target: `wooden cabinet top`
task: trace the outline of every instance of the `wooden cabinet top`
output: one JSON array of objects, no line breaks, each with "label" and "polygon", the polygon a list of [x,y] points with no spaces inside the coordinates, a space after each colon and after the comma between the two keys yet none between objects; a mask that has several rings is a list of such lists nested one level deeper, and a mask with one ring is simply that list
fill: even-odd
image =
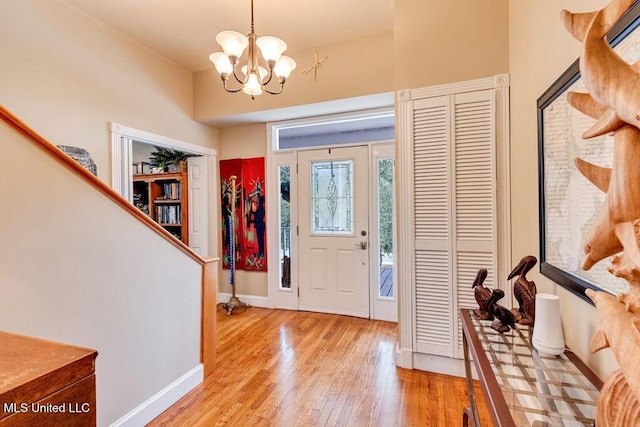
[{"label": "wooden cabinet top", "polygon": [[151,182],[159,180],[175,180],[180,181],[186,176],[186,172],[177,172],[175,173],[166,173],[144,174],[133,174],[133,180],[134,182],[138,181]]},{"label": "wooden cabinet top", "polygon": [[[97,352],[93,350],[0,331],[0,402],[34,402],[74,382],[94,373]],[[4,408],[0,407],[0,419],[8,415],[4,412]]]}]

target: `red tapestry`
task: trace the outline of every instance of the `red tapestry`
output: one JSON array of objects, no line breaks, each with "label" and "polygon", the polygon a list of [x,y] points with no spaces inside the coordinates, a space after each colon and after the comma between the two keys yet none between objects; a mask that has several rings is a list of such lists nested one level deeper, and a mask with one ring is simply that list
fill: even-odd
[{"label": "red tapestry", "polygon": [[223,241],[222,262],[224,270],[229,268],[229,250],[228,217],[231,206],[231,190],[229,177],[234,174],[237,178],[236,183],[236,209],[234,217],[235,251],[235,269],[240,269],[267,272],[266,226],[265,163],[263,156],[262,158],[224,160],[220,161],[220,167],[222,194],[222,237]]},{"label": "red tapestry", "polygon": [[222,225],[221,229],[222,247],[222,264],[224,269],[229,269],[230,265],[230,253],[229,216],[231,213],[231,197],[232,192],[230,176],[236,176],[236,188],[235,213],[233,216],[233,226],[235,241],[235,252],[234,263],[235,269],[243,269],[244,265],[242,253],[243,249],[242,216],[242,159],[233,159],[220,161],[221,191],[221,203]]},{"label": "red tapestry", "polygon": [[244,225],[243,229],[244,247],[243,258],[245,270],[262,271],[267,271],[266,242],[266,216],[265,193],[265,175],[264,158],[254,158],[250,159],[243,159],[242,164],[242,183],[243,205],[243,213]]}]

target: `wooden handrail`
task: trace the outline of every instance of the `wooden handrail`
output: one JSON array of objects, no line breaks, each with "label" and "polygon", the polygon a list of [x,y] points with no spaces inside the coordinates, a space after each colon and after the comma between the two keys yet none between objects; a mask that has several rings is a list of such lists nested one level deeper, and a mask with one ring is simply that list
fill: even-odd
[{"label": "wooden handrail", "polygon": [[170,233],[103,182],[84,168],[76,161],[36,132],[0,104],[0,117],[13,128],[27,137],[30,141],[44,150],[54,159],[73,172],[100,192],[185,254],[198,263],[202,268],[202,280],[201,284],[202,298],[201,329],[201,361],[204,365],[205,374],[211,373],[215,366],[215,333],[216,277],[217,269],[214,264],[219,258],[203,258],[189,247],[174,237]]},{"label": "wooden handrail", "polygon": [[212,259],[206,260],[182,242],[177,239],[148,216],[135,207],[127,200],[99,179],[84,168],[76,161],[32,129],[1,105],[0,108],[0,117],[23,135],[27,136],[30,141],[44,149],[48,154],[71,170],[92,186],[132,215],[144,223],[155,232],[201,265],[203,265],[214,260]]}]

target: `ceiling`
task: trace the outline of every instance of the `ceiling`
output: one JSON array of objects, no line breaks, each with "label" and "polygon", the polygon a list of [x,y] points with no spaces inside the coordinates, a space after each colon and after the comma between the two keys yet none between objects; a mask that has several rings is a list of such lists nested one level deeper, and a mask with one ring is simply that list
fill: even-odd
[{"label": "ceiling", "polygon": [[[224,30],[233,30],[247,34],[250,30],[250,0],[64,0],[84,12],[95,17],[191,71],[198,71],[214,68],[208,59],[209,54],[220,49],[215,40],[217,33]],[[295,52],[310,48],[388,31],[393,28],[393,0],[323,0],[319,1],[283,0],[255,0],[254,5],[255,32],[259,35],[271,35],[283,39],[288,45],[288,52]]]}]

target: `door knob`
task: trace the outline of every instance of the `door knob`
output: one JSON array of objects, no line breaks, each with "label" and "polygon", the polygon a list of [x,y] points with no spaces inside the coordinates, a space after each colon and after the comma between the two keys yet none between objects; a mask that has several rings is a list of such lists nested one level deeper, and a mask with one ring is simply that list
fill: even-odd
[{"label": "door knob", "polygon": [[354,244],[354,247],[356,247],[360,249],[365,250],[368,248],[368,245],[366,240],[362,240],[360,243],[356,244]]}]

